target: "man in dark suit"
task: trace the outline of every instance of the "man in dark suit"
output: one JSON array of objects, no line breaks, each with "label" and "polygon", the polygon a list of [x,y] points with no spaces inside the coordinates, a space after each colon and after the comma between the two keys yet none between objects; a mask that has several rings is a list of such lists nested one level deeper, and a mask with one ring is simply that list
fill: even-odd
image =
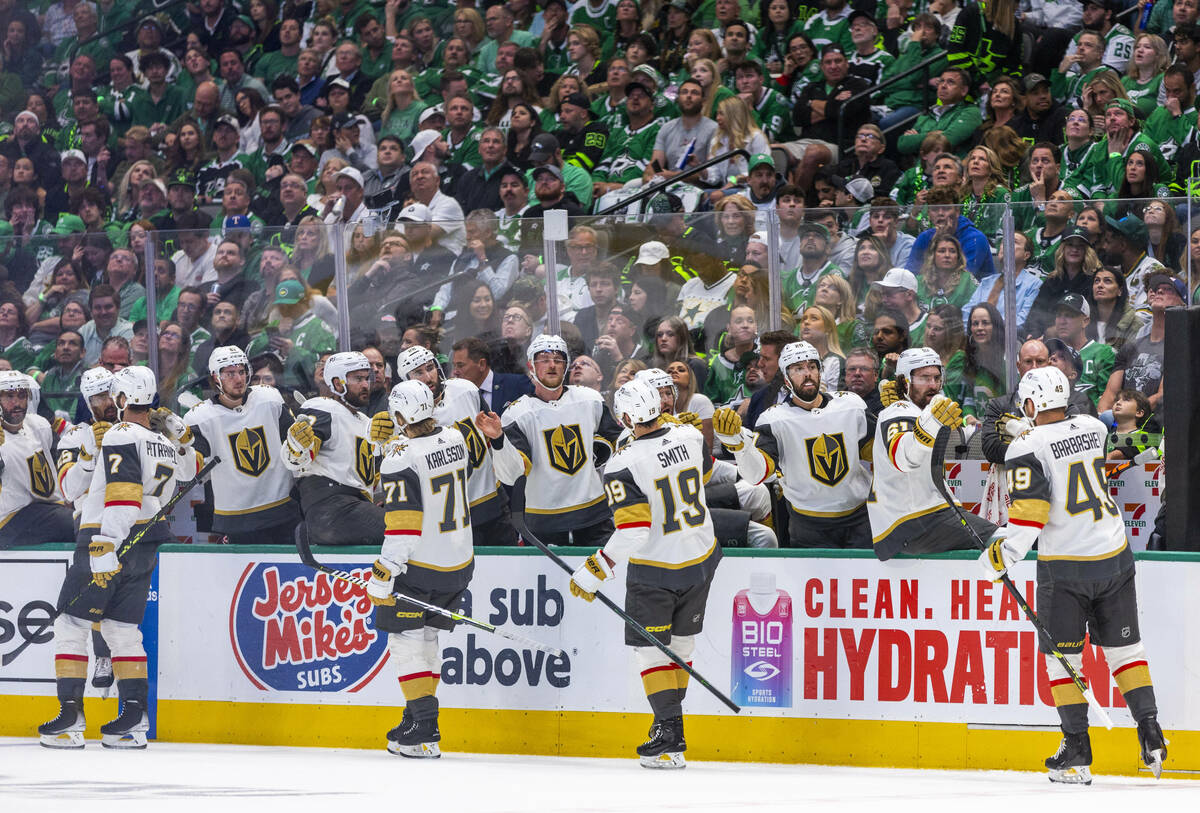
[{"label": "man in dark suit", "polygon": [[787,392],[783,385],[783,379],[778,367],[779,354],[784,346],[797,340],[789,331],[780,330],[763,333],[759,340],[759,364],[763,377],[767,382],[766,386],[754,393],[747,403],[747,408],[743,417],[743,424],[749,428],[753,428],[759,416],[767,409],[786,399]]},{"label": "man in dark suit", "polygon": [[469,381],[479,388],[484,410],[502,415],[506,405],[522,395],[533,393],[533,385],[527,376],[494,372],[491,368],[491,354],[487,343],[475,336],[456,341],[452,349],[452,376]]}]

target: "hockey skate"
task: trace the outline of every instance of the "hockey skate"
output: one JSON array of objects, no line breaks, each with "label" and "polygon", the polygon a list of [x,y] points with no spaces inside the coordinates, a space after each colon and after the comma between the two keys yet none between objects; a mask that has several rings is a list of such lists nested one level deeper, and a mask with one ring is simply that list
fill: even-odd
[{"label": "hockey skate", "polygon": [[60,700],[60,712],[56,718],[39,726],[38,731],[41,745],[48,748],[63,749],[81,749],[85,747],[84,733],[86,726],[81,700]]},{"label": "hockey skate", "polygon": [[654,721],[649,732],[649,740],[636,748],[642,766],[653,769],[681,769],[687,767],[683,754],[686,748],[683,731],[683,717],[674,717]]},{"label": "hockey skate", "polygon": [[114,720],[101,727],[102,740],[101,744],[106,748],[133,749],[144,749],[147,745],[146,733],[149,729],[148,715],[143,701],[130,699],[123,702],[120,715]]},{"label": "hockey skate", "polygon": [[1049,781],[1057,783],[1090,785],[1092,780],[1090,769],[1092,758],[1089,736],[1087,732],[1075,734],[1065,733],[1056,753],[1044,761],[1049,771]]},{"label": "hockey skate", "polygon": [[441,755],[439,746],[440,736],[436,718],[418,721],[414,719],[406,708],[400,725],[388,732],[387,737],[388,743],[387,748],[390,753],[410,758],[429,759],[439,758]]},{"label": "hockey skate", "polygon": [[1166,741],[1155,716],[1150,716],[1138,722],[1137,729],[1138,737],[1141,749],[1141,756],[1145,765],[1149,767],[1157,780],[1161,777],[1163,763],[1167,757]]},{"label": "hockey skate", "polygon": [[91,682],[92,686],[100,691],[101,697],[106,698],[110,697],[111,690],[114,684],[114,676],[111,659],[108,657],[97,657],[95,661],[95,666]]}]

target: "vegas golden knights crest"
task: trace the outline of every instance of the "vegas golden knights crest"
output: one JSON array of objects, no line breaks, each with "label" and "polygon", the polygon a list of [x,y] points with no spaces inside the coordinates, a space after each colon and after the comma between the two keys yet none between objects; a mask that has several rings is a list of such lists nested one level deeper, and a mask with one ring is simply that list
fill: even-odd
[{"label": "vegas golden knights crest", "polygon": [[47,461],[40,451],[26,459],[30,477],[30,492],[37,498],[50,499],[54,494],[55,478]]},{"label": "vegas golden knights crest", "polygon": [[456,422],[454,426],[462,435],[466,444],[469,459],[472,469],[478,469],[482,464],[488,447],[470,417]]},{"label": "vegas golden knights crest", "polygon": [[263,474],[267,469],[270,459],[264,428],[261,426],[244,428],[239,432],[228,435],[230,447],[233,453],[233,461],[237,470],[252,477],[257,477]]},{"label": "vegas golden knights crest", "polygon": [[849,474],[848,459],[843,433],[834,434],[822,434],[805,440],[811,475],[813,479],[828,486],[834,486]]},{"label": "vegas golden knights crest", "polygon": [[547,448],[549,462],[552,467],[568,475],[573,475],[580,470],[588,460],[579,424],[563,425],[542,431]]},{"label": "vegas golden knights crest", "polygon": [[376,461],[373,446],[369,440],[356,435],[355,470],[363,482],[369,485],[373,483],[376,477]]}]

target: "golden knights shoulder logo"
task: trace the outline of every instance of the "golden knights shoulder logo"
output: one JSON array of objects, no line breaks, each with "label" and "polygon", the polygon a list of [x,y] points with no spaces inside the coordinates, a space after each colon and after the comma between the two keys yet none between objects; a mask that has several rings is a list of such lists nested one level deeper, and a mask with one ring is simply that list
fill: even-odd
[{"label": "golden knights shoulder logo", "polygon": [[587,461],[587,454],[582,437],[581,429],[579,424],[559,426],[543,430],[543,435],[547,448],[549,462],[552,467],[568,475],[573,475],[580,470]]},{"label": "golden knights shoulder logo", "polygon": [[475,426],[470,417],[455,422],[454,426],[462,435],[466,444],[469,459],[472,469],[478,469],[482,464],[488,447],[481,434]]},{"label": "golden knights shoulder logo", "polygon": [[839,432],[834,434],[823,434],[805,439],[805,443],[810,469],[811,476],[817,481],[831,487],[840,482],[849,472],[848,456],[843,434]]},{"label": "golden knights shoulder logo", "polygon": [[236,433],[232,433],[228,435],[229,444],[232,451],[233,462],[237,470],[251,477],[258,477],[266,471],[270,462],[270,458],[264,426],[247,427]]},{"label": "golden knights shoulder logo", "polygon": [[364,484],[371,485],[375,482],[377,471],[376,460],[372,443],[367,439],[360,436],[355,436],[355,471]]},{"label": "golden knights shoulder logo", "polygon": [[34,497],[45,499],[53,498],[55,486],[55,476],[49,464],[43,454],[39,452],[26,459],[30,478],[30,491]]}]

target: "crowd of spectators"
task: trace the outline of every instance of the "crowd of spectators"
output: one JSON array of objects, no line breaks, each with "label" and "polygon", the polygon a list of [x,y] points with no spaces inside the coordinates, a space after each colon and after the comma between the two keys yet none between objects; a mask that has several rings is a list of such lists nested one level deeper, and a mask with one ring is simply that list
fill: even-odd
[{"label": "crowd of spectators", "polygon": [[[200,394],[212,347],[238,343],[254,358],[256,379],[300,396],[319,391],[319,360],[342,342],[380,357],[379,393],[389,384],[388,362],[405,346],[421,342],[488,393],[491,373],[524,373],[524,345],[556,320],[572,349],[571,382],[609,392],[645,365],[666,369],[681,392],[676,408],[698,412],[710,434],[713,407],[736,406],[749,423],[783,396],[776,362],[780,346],[799,336],[820,350],[827,389],[851,389],[874,402],[876,383],[906,346],[934,347],[946,364],[946,390],[976,422],[1005,391],[1010,365],[1056,363],[1076,385],[1076,408],[1103,415],[1119,437],[1159,431],[1165,309],[1197,301],[1191,268],[1200,258],[1200,227],[1190,233],[1187,195],[1200,155],[1195,98],[1200,65],[1197,0],[1125,6],[1121,0],[860,0],[510,0],[506,3],[438,0],[207,0],[173,3],[0,0],[0,207],[0,362],[37,378],[50,411],[74,413],[73,391],[87,366],[147,363],[155,340],[162,402],[176,406]],[[572,218],[553,267],[546,261],[541,214],[559,208]],[[613,216],[595,215],[646,185],[681,175],[679,183]],[[1005,210],[1013,216],[1013,277],[1004,275]],[[1016,331],[1023,354],[1008,359],[1005,331]],[[737,149],[699,174],[687,170]]]}]

